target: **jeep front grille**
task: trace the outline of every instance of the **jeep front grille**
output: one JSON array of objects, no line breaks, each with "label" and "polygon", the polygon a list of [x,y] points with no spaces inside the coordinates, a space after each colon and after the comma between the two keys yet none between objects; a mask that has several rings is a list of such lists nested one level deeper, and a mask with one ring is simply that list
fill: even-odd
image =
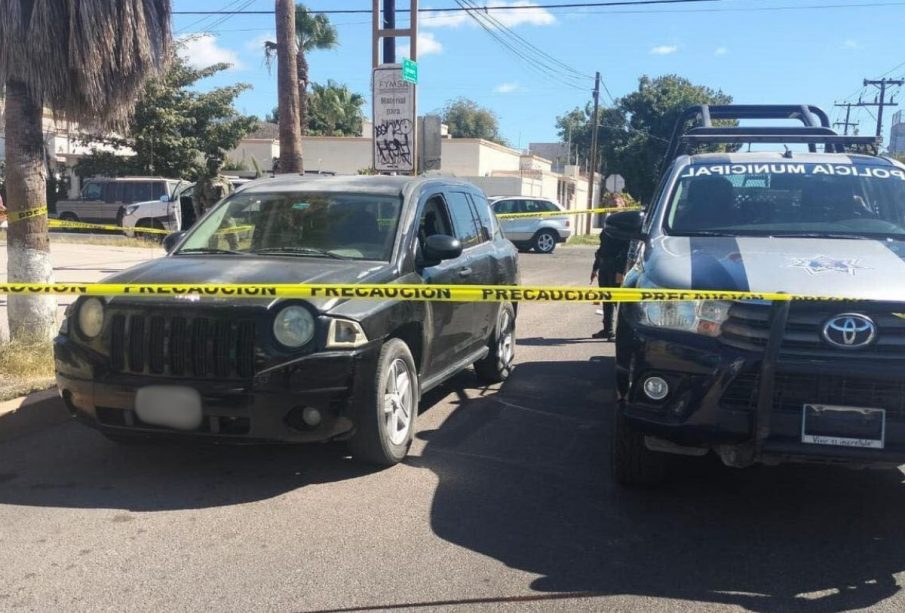
[{"label": "jeep front grille", "polygon": [[197,378],[248,378],[254,375],[255,323],[251,320],[173,315],[143,312],[139,313],[116,313],[112,315],[110,335],[110,353],[111,367],[115,372]]}]

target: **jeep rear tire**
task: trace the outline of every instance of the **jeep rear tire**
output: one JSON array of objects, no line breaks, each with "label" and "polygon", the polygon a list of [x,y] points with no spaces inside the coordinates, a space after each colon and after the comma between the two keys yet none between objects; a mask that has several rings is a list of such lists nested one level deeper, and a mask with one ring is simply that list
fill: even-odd
[{"label": "jeep rear tire", "polygon": [[545,229],[540,231],[534,236],[533,247],[538,253],[551,254],[555,249],[559,238],[553,230]]},{"label": "jeep rear tire", "polygon": [[487,356],[474,364],[475,371],[481,382],[485,384],[491,384],[503,382],[509,377],[513,369],[516,342],[515,325],[516,320],[514,307],[508,303],[504,303],[500,309],[496,325],[488,342],[489,352]]},{"label": "jeep rear tire", "polygon": [[611,452],[611,473],[613,477],[620,485],[627,486],[654,485],[663,481],[666,475],[668,457],[664,454],[652,451],[646,447],[643,434],[627,423],[620,402],[614,410],[614,419],[612,431]]},{"label": "jeep rear tire", "polygon": [[374,374],[370,402],[356,408],[357,416],[356,430],[348,444],[353,456],[359,461],[385,466],[395,465],[404,459],[412,443],[419,402],[419,385],[417,372],[412,355],[408,347],[402,340],[393,338],[387,341],[381,349]]}]

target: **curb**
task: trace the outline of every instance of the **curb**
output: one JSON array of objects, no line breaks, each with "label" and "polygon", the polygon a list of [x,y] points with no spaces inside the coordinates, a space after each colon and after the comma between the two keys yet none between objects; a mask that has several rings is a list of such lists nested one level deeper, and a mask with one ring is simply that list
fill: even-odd
[{"label": "curb", "polygon": [[0,443],[11,441],[37,432],[65,422],[71,419],[62,402],[56,389],[32,393],[27,396],[4,402],[0,402]]}]

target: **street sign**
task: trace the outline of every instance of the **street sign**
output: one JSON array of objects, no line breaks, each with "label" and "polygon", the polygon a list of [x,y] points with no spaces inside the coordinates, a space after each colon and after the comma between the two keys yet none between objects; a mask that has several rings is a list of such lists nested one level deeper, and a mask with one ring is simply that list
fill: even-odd
[{"label": "street sign", "polygon": [[611,193],[622,192],[625,187],[625,180],[621,175],[615,174],[607,177],[605,181],[605,187],[607,191]]},{"label": "street sign", "polygon": [[418,81],[418,66],[416,62],[407,58],[403,60],[402,69],[402,76],[405,81],[416,85]]},{"label": "street sign", "polygon": [[373,73],[373,127],[374,167],[377,171],[392,172],[413,172],[415,159],[415,85],[403,79],[403,68],[399,64],[378,66]]}]

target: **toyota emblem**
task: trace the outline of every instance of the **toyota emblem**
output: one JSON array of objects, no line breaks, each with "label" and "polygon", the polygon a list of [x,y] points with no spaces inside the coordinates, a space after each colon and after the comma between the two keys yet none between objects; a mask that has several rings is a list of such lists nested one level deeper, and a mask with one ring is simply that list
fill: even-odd
[{"label": "toyota emblem", "polygon": [[823,336],[828,343],[837,347],[848,349],[856,349],[866,347],[874,341],[877,333],[877,326],[868,316],[850,313],[846,313],[834,317],[827,321],[823,328]]}]

